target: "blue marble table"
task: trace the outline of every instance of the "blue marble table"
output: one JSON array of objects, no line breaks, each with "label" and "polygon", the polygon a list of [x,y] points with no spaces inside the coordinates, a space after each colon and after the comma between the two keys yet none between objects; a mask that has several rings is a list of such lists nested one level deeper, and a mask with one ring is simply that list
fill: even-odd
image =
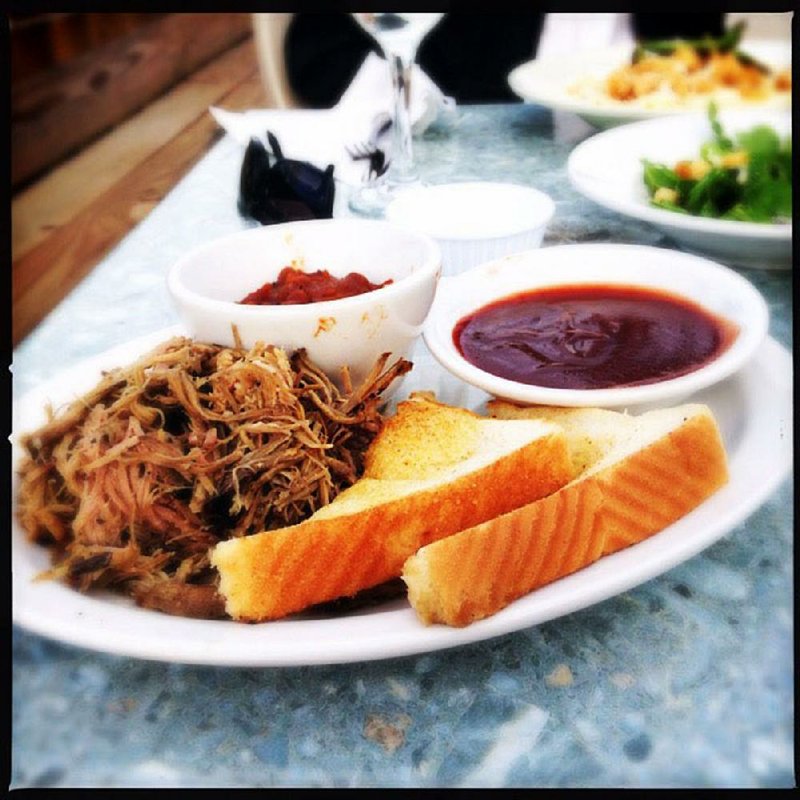
[{"label": "blue marble table", "polygon": [[[448,651],[383,661],[311,668],[223,669],[141,661],[82,650],[13,629],[12,787],[440,787],[444,786],[639,787],[793,787],[793,622],[792,579],[793,483],[789,478],[756,513],[701,555],[633,590],[566,617],[530,629]],[[241,148],[225,137],[165,199],[14,351],[15,397],[56,372],[119,343],[177,322],[163,282],[168,267],[186,247],[244,227],[235,210]],[[577,118],[526,105],[462,107],[454,124],[428,130],[416,146],[421,172],[433,182],[458,178],[526,181],[551,194],[558,208],[544,243],[603,241],[671,245],[657,230],[598,208],[569,187],[564,165],[571,148],[593,131]],[[771,335],[791,348],[791,274],[741,270],[766,295],[771,311]]]}]

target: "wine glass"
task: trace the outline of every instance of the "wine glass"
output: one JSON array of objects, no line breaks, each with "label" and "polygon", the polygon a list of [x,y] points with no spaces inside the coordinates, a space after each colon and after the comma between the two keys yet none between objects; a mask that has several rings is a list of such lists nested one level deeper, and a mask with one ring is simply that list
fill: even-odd
[{"label": "wine glass", "polygon": [[411,75],[418,47],[422,40],[443,17],[443,13],[397,13],[361,12],[352,14],[361,27],[376,40],[389,65],[394,95],[391,162],[385,174],[374,185],[362,187],[351,195],[349,204],[352,211],[380,217],[388,203],[400,190],[420,183],[414,164],[410,113]]}]

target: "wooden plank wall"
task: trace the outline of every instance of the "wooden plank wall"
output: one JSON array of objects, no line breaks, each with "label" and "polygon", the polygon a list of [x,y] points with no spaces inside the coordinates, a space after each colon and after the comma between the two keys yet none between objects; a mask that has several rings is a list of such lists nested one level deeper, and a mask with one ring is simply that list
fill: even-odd
[{"label": "wooden plank wall", "polygon": [[252,34],[250,14],[179,13],[154,16],[129,33],[67,62],[35,73],[12,83],[11,110],[12,184],[15,188],[43,172],[125,119],[220,53]]},{"label": "wooden plank wall", "polygon": [[89,51],[106,44],[166,15],[162,13],[96,13],[40,12],[13,12],[8,14],[10,33],[9,50],[12,82],[17,83],[52,67],[62,66]]}]

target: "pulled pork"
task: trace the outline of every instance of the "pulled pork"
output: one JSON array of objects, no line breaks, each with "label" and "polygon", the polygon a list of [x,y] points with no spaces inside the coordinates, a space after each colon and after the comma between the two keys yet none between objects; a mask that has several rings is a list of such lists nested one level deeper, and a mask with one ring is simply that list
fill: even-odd
[{"label": "pulled pork", "polygon": [[126,368],[109,371],[95,388],[22,440],[27,455],[21,468],[18,515],[30,539],[53,549],[55,565],[45,576],[65,579],[77,588],[114,587],[131,594],[140,605],[178,615],[207,618],[225,617],[224,604],[216,590],[216,574],[209,563],[208,552],[218,541],[300,523],[362,475],[365,450],[382,426],[381,395],[394,379],[410,370],[412,364],[400,359],[386,369],[386,353],[359,387],[353,388],[346,369],[342,371],[342,391],[299,350],[290,356],[279,348],[259,344],[250,350],[202,344],[176,336]]}]

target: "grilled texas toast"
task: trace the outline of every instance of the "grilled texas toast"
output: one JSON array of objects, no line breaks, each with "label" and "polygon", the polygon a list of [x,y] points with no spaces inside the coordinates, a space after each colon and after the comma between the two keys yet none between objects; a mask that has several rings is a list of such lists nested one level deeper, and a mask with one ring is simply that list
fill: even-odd
[{"label": "grilled texas toast", "polygon": [[691,404],[633,416],[599,409],[523,408],[499,401],[490,402],[490,414],[505,419],[528,419],[554,422],[563,427],[578,477],[552,495],[423,548],[405,563],[402,576],[408,587],[410,601],[422,621],[462,626],[491,614],[526,593],[588,565],[602,556],[640,541],[661,530],[690,511],[727,481],[727,459],[718,428],[708,406]]},{"label": "grilled texas toast", "polygon": [[226,611],[237,620],[258,621],[276,618],[328,600],[350,595],[400,575],[404,561],[421,547],[552,493],[575,475],[563,433],[558,426],[543,420],[509,420],[489,419],[423,398],[400,403],[396,415],[388,420],[367,454],[365,476],[301,524],[219,543],[210,556],[220,575],[219,591],[226,600]]}]

